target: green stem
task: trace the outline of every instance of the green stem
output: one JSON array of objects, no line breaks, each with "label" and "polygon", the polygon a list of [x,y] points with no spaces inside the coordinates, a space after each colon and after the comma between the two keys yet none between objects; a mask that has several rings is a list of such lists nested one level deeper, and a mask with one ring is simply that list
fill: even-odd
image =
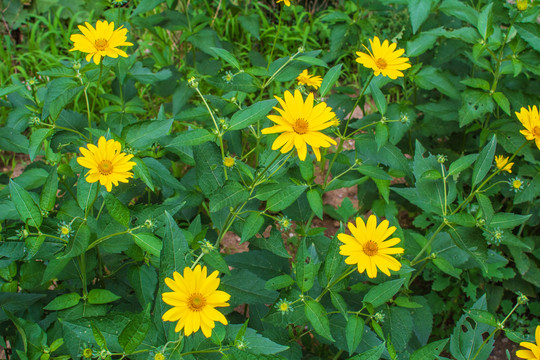
[{"label": "green stem", "polygon": [[447,224],[446,222],[442,222],[432,235],[428,241],[417,255],[411,262],[411,266],[413,266],[419,262],[420,261],[417,261],[420,257],[431,245],[433,241],[436,236]]},{"label": "green stem", "polygon": [[91,112],[93,115],[94,108],[98,94],[103,71],[103,63],[101,60],[100,65],[100,71],[98,79],[96,86],[96,89],[92,103]]},{"label": "green stem", "polygon": [[355,109],[368,87],[372,80],[374,76],[374,73],[372,73],[365,84],[362,90],[353,107],[351,112],[348,117],[344,130],[343,135],[347,136],[346,135],[347,129]]},{"label": "green stem", "polygon": [[283,6],[281,6],[280,9],[278,24],[278,28],[275,35],[272,47],[270,54],[269,60],[267,66],[267,71],[272,61],[272,58],[275,47],[279,34],[281,27],[281,23]]},{"label": "green stem", "polygon": [[319,302],[326,293],[335,285],[344,279],[356,270],[356,267],[352,266],[347,270],[338,278],[325,287],[321,293],[314,301]]}]

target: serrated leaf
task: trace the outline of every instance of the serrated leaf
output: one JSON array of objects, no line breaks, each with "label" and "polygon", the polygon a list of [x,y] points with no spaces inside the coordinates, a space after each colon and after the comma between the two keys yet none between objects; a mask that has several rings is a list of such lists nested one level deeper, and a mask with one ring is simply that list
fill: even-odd
[{"label": "serrated leaf", "polygon": [[292,185],[283,189],[279,192],[271,196],[267,201],[266,210],[276,212],[286,209],[288,207],[306,190],[307,186],[303,185]]},{"label": "serrated leaf", "polygon": [[217,56],[224,60],[231,65],[239,70],[240,70],[240,66],[238,60],[228,51],[222,48],[210,47],[211,50],[214,51]]},{"label": "serrated leaf", "polygon": [[147,167],[145,163],[140,159],[136,157],[135,157],[130,160],[136,163],[136,164],[133,168],[133,172],[135,176],[142,180],[150,189],[152,191],[154,191],[154,185],[151,176]]},{"label": "serrated leaf", "polygon": [[317,189],[312,189],[308,190],[307,195],[308,202],[311,208],[317,217],[322,220],[323,218],[323,204],[322,197],[320,193]]},{"label": "serrated leaf", "polygon": [[9,186],[11,198],[20,217],[22,221],[33,227],[39,228],[43,220],[41,212],[39,208],[36,204],[33,199],[27,191],[16,183],[13,179],[9,181]]},{"label": "serrated leaf", "polygon": [[400,289],[404,283],[406,279],[397,279],[395,280],[391,280],[383,283],[371,288],[368,292],[364,297],[363,302],[366,303],[370,303],[375,308],[383,304],[394,296]]},{"label": "serrated leaf", "polygon": [[328,68],[328,67],[327,63],[323,60],[314,57],[308,56],[299,56],[294,59],[311,65],[321,66],[322,67]]},{"label": "serrated leaf", "polygon": [[476,322],[486,324],[495,327],[497,326],[497,321],[494,315],[489,312],[485,310],[475,309],[471,309],[467,311],[467,314],[476,321]]},{"label": "serrated leaf", "polygon": [[40,199],[40,208],[46,211],[51,211],[54,207],[56,200],[56,196],[58,189],[58,180],[57,167],[53,167],[50,172],[43,186]]},{"label": "serrated leaf", "polygon": [[346,338],[349,355],[353,354],[360,343],[364,332],[364,326],[365,324],[363,319],[355,315],[350,315],[348,319],[345,332],[346,334]]},{"label": "serrated leaf", "polygon": [[114,219],[127,228],[129,227],[130,217],[130,213],[127,207],[118,200],[115,196],[110,193],[105,193],[104,197],[104,201],[108,211],[112,218]]},{"label": "serrated leaf", "polygon": [[445,273],[458,279],[460,279],[460,276],[462,272],[462,270],[454,267],[452,264],[445,259],[440,257],[433,259],[433,264],[438,268]]},{"label": "serrated leaf", "polygon": [[97,182],[90,183],[86,181],[85,175],[83,170],[79,176],[77,184],[77,201],[81,209],[87,213],[94,203],[97,197],[99,187],[101,183]]},{"label": "serrated leaf", "polygon": [[229,181],[223,187],[215,191],[210,199],[209,208],[210,212],[215,212],[225,207],[234,207],[239,204],[248,200],[249,194],[246,188],[237,182]]},{"label": "serrated leaf", "polygon": [[293,285],[294,284],[294,280],[288,275],[284,274],[285,275],[280,275],[270,279],[265,283],[265,289],[272,290],[279,290]]},{"label": "serrated leaf", "polygon": [[212,140],[216,136],[205,129],[194,129],[192,130],[184,131],[176,135],[166,146],[166,148],[173,148],[194,146],[199,145]]},{"label": "serrated leaf", "polygon": [[161,251],[163,245],[161,240],[151,233],[131,233],[135,243],[143,250],[154,256],[156,256],[159,260]]},{"label": "serrated leaf", "polygon": [[464,170],[470,167],[478,157],[478,154],[469,154],[458,159],[451,164],[449,168],[447,176],[449,176],[456,175],[460,173]]},{"label": "serrated leaf", "polygon": [[327,316],[326,311],[322,305],[312,300],[308,300],[310,301],[306,301],[304,309],[305,309],[305,314],[307,318],[317,333],[327,339],[331,341],[335,341],[331,334],[330,329],[329,321]]},{"label": "serrated leaf", "polygon": [[320,96],[323,97],[330,91],[332,87],[339,78],[339,77],[341,73],[342,64],[338,64],[327,71],[320,86],[319,91]]},{"label": "serrated leaf", "polygon": [[208,252],[208,253],[204,255],[204,261],[210,266],[216,269],[222,273],[229,274],[230,274],[230,271],[228,266],[222,255],[217,251],[213,250]]},{"label": "serrated leaf", "polygon": [[520,36],[524,40],[533,48],[540,53],[540,25],[533,23],[515,23],[514,26]]},{"label": "serrated leaf", "polygon": [[375,82],[371,82],[369,85],[370,91],[377,108],[381,114],[382,115],[384,116],[386,112],[387,108],[387,102],[385,97]]},{"label": "serrated leaf", "polygon": [[30,160],[33,161],[40,150],[44,140],[48,137],[54,133],[54,129],[46,128],[35,130],[30,137],[29,144],[29,152]]},{"label": "serrated leaf", "polygon": [[497,143],[497,139],[494,134],[488,144],[484,147],[480,153],[473,169],[472,182],[473,188],[483,180],[486,175],[489,171],[493,163]]},{"label": "serrated leaf", "polygon": [[150,305],[149,303],[145,310],[141,313],[136,315],[126,326],[122,331],[118,337],[118,341],[124,350],[125,353],[128,354],[133,353],[136,349],[144,340],[149,329],[151,324],[150,317]]},{"label": "serrated leaf", "polygon": [[238,111],[231,117],[229,130],[239,130],[247,127],[265,118],[266,116],[276,104],[278,100],[272,99],[258,102],[244,109]]},{"label": "serrated leaf", "polygon": [[416,33],[422,24],[427,18],[431,9],[431,0],[412,0],[408,2],[408,7],[413,34],[417,34]]},{"label": "serrated leaf", "polygon": [[522,224],[526,222],[531,216],[531,214],[527,215],[522,215],[510,213],[496,213],[493,217],[490,223],[490,227],[495,228],[506,229],[510,229]]},{"label": "serrated leaf", "polygon": [[495,101],[498,105],[507,115],[511,115],[510,108],[510,103],[505,95],[501,92],[496,92],[492,94]]},{"label": "serrated leaf", "polygon": [[258,233],[264,223],[264,217],[261,213],[257,212],[251,212],[246,219],[242,230],[241,239],[241,243],[250,239]]},{"label": "serrated leaf", "polygon": [[90,322],[91,325],[93,336],[98,346],[103,349],[107,349],[107,344],[105,338],[99,329],[95,326],[93,322]]},{"label": "serrated leaf", "polygon": [[484,215],[486,221],[486,225],[490,224],[493,217],[494,213],[493,207],[489,198],[485,195],[480,193],[476,193],[476,198]]},{"label": "serrated leaf", "polygon": [[426,345],[417,350],[411,355],[410,360],[419,360],[432,359],[436,359],[438,355],[442,352],[449,340],[450,339],[442,339],[444,340],[439,340]]}]

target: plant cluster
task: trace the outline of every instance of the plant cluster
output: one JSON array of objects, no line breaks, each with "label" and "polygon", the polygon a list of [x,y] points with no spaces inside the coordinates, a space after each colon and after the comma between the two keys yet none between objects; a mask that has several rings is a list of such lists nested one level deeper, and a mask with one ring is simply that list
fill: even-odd
[{"label": "plant cluster", "polygon": [[[87,3],[79,0],[24,3],[2,0],[5,31],[0,70],[0,148],[6,171],[0,178],[0,347],[12,359],[347,359],[489,359],[498,335],[522,345],[514,354],[523,359],[540,359],[540,307],[535,299],[540,285],[540,116],[539,112],[540,8],[537,1],[379,0],[306,1],[174,0],[136,0]],[[327,200],[348,193],[336,207]],[[244,248],[233,251],[231,243]],[[14,172],[24,162],[22,173]]]}]

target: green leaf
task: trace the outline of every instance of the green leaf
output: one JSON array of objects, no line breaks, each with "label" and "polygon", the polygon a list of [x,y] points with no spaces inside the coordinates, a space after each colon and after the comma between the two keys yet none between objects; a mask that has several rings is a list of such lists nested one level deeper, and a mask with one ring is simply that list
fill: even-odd
[{"label": "green leaf", "polygon": [[231,117],[229,130],[238,130],[243,129],[265,118],[266,116],[276,104],[278,100],[272,99],[258,102],[244,109],[238,111]]},{"label": "green leaf", "polygon": [[230,342],[234,344],[234,340],[242,338],[249,345],[245,350],[236,352],[232,358],[233,359],[244,360],[273,359],[278,356],[263,356],[265,355],[276,354],[289,348],[279,344],[259,334],[255,330],[246,327],[244,333],[243,325],[237,324],[229,324],[227,327],[227,336]]},{"label": "green leaf", "polygon": [[411,355],[410,360],[419,360],[432,359],[436,359],[442,351],[448,342],[449,339],[443,339],[431,343],[424,346],[417,350]]},{"label": "green leaf", "polygon": [[416,57],[424,53],[428,50],[433,49],[433,46],[437,40],[438,36],[433,34],[422,32],[413,38],[413,39],[408,41],[406,45],[406,55],[409,57]]},{"label": "green leaf", "polygon": [[480,153],[473,169],[472,182],[473,188],[482,181],[490,169],[494,160],[494,156],[496,148],[497,142],[496,136],[494,134],[489,143],[484,147]]},{"label": "green leaf", "polygon": [[297,163],[301,173],[302,178],[308,182],[308,183],[312,181],[314,177],[314,167],[313,162],[309,161],[302,161],[298,159]]},{"label": "green leaf", "polygon": [[357,171],[364,175],[368,176],[373,179],[389,180],[393,180],[393,178],[389,175],[382,169],[376,166],[364,164],[361,165],[361,166],[357,168]]},{"label": "green leaf", "polygon": [[462,270],[454,267],[452,264],[445,259],[440,257],[438,257],[432,260],[435,266],[445,273],[458,279],[460,279],[460,276],[462,272]]},{"label": "green leaf", "polygon": [[510,108],[510,103],[505,95],[501,92],[496,92],[492,94],[495,101],[498,105],[507,115],[511,115]]},{"label": "green leaf", "polygon": [[526,222],[531,216],[531,214],[527,215],[522,215],[510,213],[496,213],[493,217],[491,221],[489,226],[493,228],[510,229],[522,224]]},{"label": "green leaf", "polygon": [[148,304],[145,310],[141,313],[136,315],[126,326],[122,331],[118,337],[118,341],[124,350],[125,353],[128,354],[133,353],[136,349],[144,340],[149,329],[151,324],[150,317],[150,304]]},{"label": "green leaf", "polygon": [[254,77],[249,74],[245,72],[240,72],[233,77],[230,81],[223,79],[223,76],[217,76],[205,79],[208,83],[220,89],[230,91],[241,91],[247,93],[252,93],[258,91],[258,87],[255,83]]},{"label": "green leaf", "polygon": [[116,301],[116,300],[121,299],[121,296],[119,296],[106,289],[93,289],[88,293],[87,300],[89,304],[105,304]]},{"label": "green leaf", "polygon": [[62,92],[55,98],[50,103],[49,109],[50,115],[53,119],[57,119],[60,113],[64,108],[67,105],[84,89],[84,86],[75,86],[76,83],[74,83],[64,88]]},{"label": "green leaf", "polygon": [[328,68],[328,66],[326,62],[320,59],[314,57],[308,56],[299,56],[294,59],[311,65],[319,66],[323,67]]},{"label": "green leaf", "polygon": [[476,193],[476,198],[484,215],[486,221],[486,225],[490,224],[493,217],[494,213],[493,207],[489,198],[489,197],[481,193]]},{"label": "green leaf", "polygon": [[77,201],[80,207],[86,214],[91,208],[95,201],[97,197],[99,187],[100,187],[99,182],[90,183],[86,181],[86,179],[83,173],[85,170],[80,173],[77,185]]},{"label": "green leaf", "polygon": [[331,301],[335,308],[343,315],[346,320],[347,318],[347,305],[344,300],[342,296],[339,294],[330,290]]},{"label": "green leaf", "polygon": [[91,236],[91,232],[89,227],[84,222],[80,222],[80,226],[76,227],[74,239],[70,241],[63,255],[58,259],[67,258],[71,258],[79,255],[85,252],[88,248]]},{"label": "green leaf", "polygon": [[490,86],[488,82],[486,80],[478,78],[467,78],[459,82],[473,88],[476,88],[488,91],[490,90]]},{"label": "green leaf", "polygon": [[489,312],[485,310],[475,309],[471,309],[467,311],[468,315],[477,322],[480,323],[486,324],[495,327],[497,327],[497,321],[494,315]]},{"label": "green leaf", "polygon": [[486,41],[489,36],[493,33],[492,22],[492,11],[493,3],[489,3],[483,8],[479,14],[477,28],[480,34],[483,38]]},{"label": "green leaf", "polygon": [[316,274],[317,266],[319,264],[314,264],[311,260],[306,264],[306,260],[308,257],[308,252],[306,246],[306,241],[303,237],[301,243],[298,248],[295,259],[296,271],[296,281],[299,287],[302,292],[307,292],[313,287]]},{"label": "green leaf", "polygon": [[172,126],[173,118],[165,120],[159,120],[157,119],[139,122],[129,126],[125,131],[125,140],[127,145],[139,150],[145,150],[160,139],[166,136]]},{"label": "green leaf", "polygon": [[205,195],[209,195],[217,189],[222,187],[225,182],[224,174],[222,166],[222,158],[219,149],[215,143],[204,143],[193,148],[193,152],[195,163],[195,167],[198,184]]},{"label": "green leaf", "polygon": [[[422,24],[427,18],[429,14],[431,9],[431,5],[432,1],[430,0],[412,0],[408,2],[408,7],[413,34],[415,34]],[[412,56],[409,53],[408,56]]]},{"label": "green leaf", "polygon": [[242,230],[241,239],[241,243],[250,239],[258,233],[264,223],[264,217],[261,213],[257,212],[252,212],[247,218],[245,222]]},{"label": "green leaf", "polygon": [[266,206],[266,210],[276,212],[278,212],[287,208],[306,190],[307,186],[303,185],[292,185],[285,188],[271,196],[268,200]]},{"label": "green leaf", "polygon": [[115,196],[110,193],[105,193],[104,197],[104,201],[108,211],[112,218],[114,219],[127,228],[129,227],[130,217],[130,213],[127,207],[118,200]]},{"label": "green leaf", "polygon": [[28,251],[27,258],[28,259],[32,259],[40,249],[46,238],[46,236],[45,235],[41,235],[37,237],[29,237],[25,239],[25,245]]},{"label": "green leaf", "polygon": [[527,42],[531,47],[540,52],[540,25],[533,23],[515,23],[514,26],[521,38]]},{"label": "green leaf", "polygon": [[58,188],[58,180],[57,167],[53,167],[50,172],[43,186],[40,199],[40,208],[46,211],[51,211],[54,207],[56,200],[56,196]]},{"label": "green leaf", "polygon": [[232,181],[228,181],[224,186],[213,193],[209,203],[209,208],[210,212],[215,212],[225,207],[232,208],[241,203],[247,201],[249,194],[246,188],[237,182]]},{"label": "green leaf", "polygon": [[452,163],[449,168],[447,175],[448,177],[454,175],[456,175],[460,173],[464,170],[470,167],[478,157],[478,154],[470,154],[465,156],[461,157]]},{"label": "green leaf", "polygon": [[134,266],[130,268],[128,274],[129,282],[131,285],[139,302],[143,308],[148,304],[154,301],[158,280],[157,272],[154,267],[143,264],[139,266]]},{"label": "green leaf", "polygon": [[29,144],[29,152],[30,160],[33,161],[40,150],[44,140],[48,137],[54,133],[54,129],[48,128],[42,128],[34,131],[30,137]]},{"label": "green leaf", "polygon": [[81,296],[77,293],[70,293],[68,294],[64,294],[57,297],[47,304],[44,308],[46,310],[53,311],[66,309],[72,307],[76,305],[80,302]]},{"label": "green leaf", "polygon": [[308,202],[311,208],[318,218],[322,220],[323,218],[323,204],[322,197],[320,193],[317,189],[312,189],[308,190],[307,195]]},{"label": "green leaf", "polygon": [[363,334],[364,330],[364,321],[360,316],[352,315],[348,317],[347,325],[345,330],[346,334],[346,338],[349,355],[352,355],[356,350],[362,339]]},{"label": "green leaf", "polygon": [[238,60],[228,51],[222,48],[210,47],[210,49],[214,51],[217,56],[224,60],[231,65],[239,70],[241,69]]},{"label": "green leaf", "polygon": [[272,229],[268,238],[259,238],[255,237],[251,238],[250,243],[262,249],[265,249],[281,257],[287,258],[291,258],[291,255],[287,251],[284,245],[282,237],[280,232],[275,229]]},{"label": "green leaf", "polygon": [[383,304],[394,296],[400,289],[404,283],[406,279],[397,279],[395,280],[391,280],[372,287],[364,297],[363,302],[365,303],[369,303],[375,308]]},{"label": "green leaf", "polygon": [[148,169],[145,163],[140,159],[136,157],[135,157],[130,160],[136,163],[136,164],[133,168],[133,172],[135,176],[142,180],[150,189],[152,191],[154,191],[154,185]]},{"label": "green leaf", "polygon": [[456,245],[460,248],[465,251],[479,264],[483,271],[487,272],[488,268],[486,263],[487,259],[487,252],[485,242],[480,235],[478,230],[475,228],[467,228],[459,226],[460,227],[450,228],[448,232]]},{"label": "green leaf", "polygon": [[317,333],[327,339],[331,341],[335,341],[331,334],[330,329],[329,321],[327,316],[326,311],[322,305],[312,300],[310,300],[305,302],[305,314],[307,318]]},{"label": "green leaf", "polygon": [[279,295],[276,291],[269,290],[265,288],[266,282],[250,271],[245,269],[233,269],[230,276],[226,276],[222,278],[220,289],[230,294],[231,296],[231,301],[237,301],[237,304],[246,303],[253,304],[251,303],[266,304],[273,303]]},{"label": "green leaf", "polygon": [[142,0],[132,13],[131,16],[136,16],[136,15],[148,12],[148,11],[156,9],[158,5],[164,2],[164,0]]},{"label": "green leaf", "polygon": [[9,187],[12,200],[22,221],[33,227],[40,228],[43,218],[40,210],[29,193],[25,189],[18,185],[12,178],[9,182]]},{"label": "green leaf", "polygon": [[238,16],[238,20],[241,26],[252,36],[259,40],[260,40],[260,18],[258,14],[253,13],[253,14],[248,15],[244,16]]},{"label": "green leaf", "polygon": [[450,80],[446,72],[440,70],[431,66],[423,66],[422,68],[414,78],[415,83],[420,87],[427,90],[431,90],[436,89],[440,92],[454,99],[459,99],[461,93],[457,88],[453,81]]},{"label": "green leaf", "polygon": [[107,349],[107,344],[105,339],[103,335],[99,329],[95,326],[93,322],[89,323],[91,324],[92,332],[95,340],[98,346],[103,349]]},{"label": "green leaf", "polygon": [[324,265],[324,273],[328,284],[339,277],[343,272],[347,265],[345,263],[343,256],[339,253],[342,243],[338,239],[336,234],[331,240],[327,250]]},{"label": "green leaf", "polygon": [[380,122],[376,125],[375,132],[375,140],[377,145],[377,149],[379,150],[387,143],[389,136],[389,129],[387,124]]},{"label": "green leaf", "polygon": [[472,25],[476,26],[477,24],[478,12],[473,8],[469,6],[465,3],[461,1],[457,0],[444,0],[439,7],[441,11],[448,15],[456,17],[467,22]]},{"label": "green leaf", "polygon": [[424,307],[422,305],[415,302],[409,300],[409,298],[402,296],[398,296],[394,301],[395,304],[400,307],[414,309],[416,308],[420,308]]},{"label": "green leaf", "polygon": [[216,136],[205,129],[194,129],[190,130],[181,132],[174,137],[166,146],[166,148],[175,148],[191,146],[199,145],[212,140]]},{"label": "green leaf", "polygon": [[168,79],[172,76],[172,72],[168,69],[162,70],[154,74],[149,68],[144,68],[141,62],[137,61],[131,69],[129,73],[132,76],[142,84],[152,84],[159,81],[163,81]]},{"label": "green leaf", "polygon": [[477,90],[467,89],[462,94],[463,104],[459,111],[459,124],[461,128],[469,124],[475,120],[480,118],[494,110],[494,103],[492,98],[489,93]]},{"label": "green leaf", "polygon": [[380,360],[382,354],[385,349],[385,343],[383,342],[384,343],[380,343],[377,347],[373,348],[351,358],[349,359],[352,360]]},{"label": "green leaf", "polygon": [[213,250],[204,255],[204,261],[210,266],[221,272],[221,273],[230,274],[230,271],[228,266],[226,262],[218,251],[214,250]]},{"label": "green leaf", "polygon": [[339,78],[343,64],[338,64],[330,69],[326,74],[323,79],[323,80],[319,89],[319,93],[321,97],[324,97],[331,89]]},{"label": "green leaf", "polygon": [[279,290],[293,285],[294,284],[294,280],[288,275],[284,274],[285,275],[280,275],[270,279],[265,283],[265,289],[272,290]]},{"label": "green leaf", "polygon": [[380,113],[384,116],[387,110],[387,102],[385,97],[375,82],[371,82],[369,85],[370,90],[374,101]]},{"label": "green leaf", "polygon": [[143,250],[154,256],[156,256],[159,260],[160,255],[163,245],[161,240],[151,233],[131,233],[135,243]]}]

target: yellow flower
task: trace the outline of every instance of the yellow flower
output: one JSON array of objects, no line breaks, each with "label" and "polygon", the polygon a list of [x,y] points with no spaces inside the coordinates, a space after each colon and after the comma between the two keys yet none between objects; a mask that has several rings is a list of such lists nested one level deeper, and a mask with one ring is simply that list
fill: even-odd
[{"label": "yellow flower", "polygon": [[527,9],[529,0],[517,0],[517,6],[518,10],[523,11]]},{"label": "yellow flower", "polygon": [[529,105],[528,110],[523,107],[521,108],[519,113],[517,112],[515,113],[519,120],[526,129],[520,131],[525,137],[528,140],[535,140],[537,146],[540,150],[540,117],[538,109],[536,105],[531,108]]},{"label": "yellow flower", "polygon": [[319,88],[322,82],[322,80],[321,76],[319,76],[309,75],[307,69],[306,69],[296,78],[297,80],[299,85],[313,86],[316,90],[317,89]]},{"label": "yellow flower", "polygon": [[224,158],[223,163],[225,166],[230,168],[231,167],[235,165],[235,161],[234,157],[233,157],[228,156]]},{"label": "yellow flower", "polygon": [[290,6],[291,4],[290,0],[277,0],[277,3],[284,2],[286,6]]},{"label": "yellow flower", "polygon": [[333,125],[332,119],[336,116],[332,109],[322,102],[313,107],[314,97],[312,93],[309,94],[305,102],[300,92],[295,90],[294,97],[288,90],[284,94],[284,100],[276,96],[283,109],[273,107],[281,115],[268,115],[268,118],[278,125],[261,130],[262,134],[283,133],[277,137],[272,146],[272,151],[281,148],[282,153],[288,152],[294,147],[297,149],[300,160],[305,160],[307,152],[307,144],[311,146],[316,156],[317,160],[321,160],[320,147],[329,147],[331,144],[336,145],[336,141],[320,132],[320,131]]},{"label": "yellow flower", "polygon": [[511,169],[514,164],[512,161],[512,163],[508,163],[509,157],[505,157],[502,155],[498,155],[500,156],[495,156],[496,167],[502,171],[507,171],[508,173],[512,173],[512,171]]},{"label": "yellow flower", "polygon": [[122,50],[116,48],[120,46],[132,46],[133,44],[126,41],[127,30],[121,26],[115,30],[114,27],[114,22],[109,23],[105,21],[98,20],[95,28],[86,21],[85,26],[79,25],[78,27],[83,34],[75,34],[71,35],[70,40],[74,42],[74,48],[69,51],[77,50],[89,54],[85,57],[88,62],[92,59],[96,64],[100,63],[102,57],[108,56],[116,59],[118,55],[125,57],[129,56]]},{"label": "yellow flower", "polygon": [[536,360],[540,359],[540,347],[536,344],[540,343],[540,326],[537,326],[535,332],[535,336],[536,346],[534,343],[526,342],[520,342],[520,346],[527,348],[529,350],[519,350],[516,352],[516,356],[523,359]]},{"label": "yellow flower", "polygon": [[86,181],[90,183],[99,181],[101,185],[105,186],[107,191],[110,192],[113,184],[117,186],[119,181],[126,183],[134,175],[130,171],[137,163],[129,161],[133,156],[121,152],[121,144],[113,139],[107,140],[102,135],[98,141],[98,146],[91,144],[87,144],[88,149],[81,147],[79,149],[83,156],[77,158],[77,162],[84,167],[90,169],[86,175]]},{"label": "yellow flower", "polygon": [[372,215],[368,218],[367,225],[360,217],[356,218],[356,227],[352,222],[347,224],[352,236],[343,233],[338,235],[338,239],[345,244],[340,246],[340,254],[348,257],[344,260],[348,264],[357,264],[359,274],[367,270],[367,275],[371,278],[375,278],[377,274],[377,268],[387,275],[391,276],[389,270],[398,271],[401,267],[401,263],[390,255],[404,253],[404,248],[393,248],[393,246],[400,242],[400,238],[392,238],[386,241],[383,241],[395,232],[396,227],[388,227],[389,223],[386,219],[377,226],[376,216]]},{"label": "yellow flower", "polygon": [[216,320],[227,326],[227,320],[224,315],[215,309],[217,307],[227,307],[230,296],[227,292],[217,290],[220,283],[217,270],[208,276],[206,266],[202,267],[198,264],[193,271],[189,266],[184,268],[183,276],[175,271],[173,274],[174,280],[169,278],[165,278],[165,283],[174,291],[161,294],[163,301],[174,307],[163,314],[162,319],[165,321],[178,321],[174,330],[178,332],[184,328],[185,337],[201,329],[205,337],[209,338],[215,325]]},{"label": "yellow flower", "polygon": [[368,52],[368,54],[361,52],[356,52],[357,56],[360,56],[355,60],[367,68],[374,69],[374,75],[377,76],[382,73],[382,75],[394,79],[405,75],[399,70],[404,70],[411,67],[411,64],[407,63],[410,58],[401,57],[404,53],[404,49],[395,50],[397,45],[396,43],[389,43],[387,39],[381,44],[379,39],[376,35],[373,40],[369,40],[371,45],[372,53],[365,45],[364,47]]}]

